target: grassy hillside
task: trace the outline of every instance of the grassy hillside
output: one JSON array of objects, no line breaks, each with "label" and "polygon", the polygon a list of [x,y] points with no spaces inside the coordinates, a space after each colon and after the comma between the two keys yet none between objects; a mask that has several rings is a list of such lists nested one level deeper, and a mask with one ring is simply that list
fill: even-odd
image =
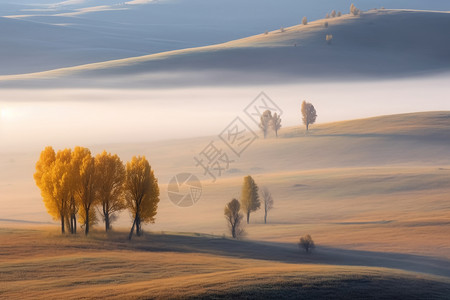
[{"label": "grassy hillside", "polygon": [[[354,259],[362,263],[366,258],[358,258],[353,254],[348,256],[347,262],[335,260],[335,253],[318,251],[311,255],[303,254],[294,248],[290,249],[277,244],[265,245],[251,242],[235,241],[212,236],[199,236],[171,234],[153,234],[127,243],[125,232],[107,236],[94,233],[90,238],[61,236],[50,233],[44,227],[36,230],[2,228],[0,232],[0,260],[1,274],[0,295],[7,299],[30,298],[36,299],[77,298],[107,298],[115,299],[160,298],[224,298],[245,297],[251,299],[263,297],[282,297],[312,299],[331,297],[338,299],[356,298],[375,299],[385,298],[434,299],[445,299],[450,291],[450,280],[446,277],[362,265],[352,266]],[[434,270],[444,270],[448,273],[450,268],[442,264]],[[337,261],[338,265],[333,265],[332,260]],[[399,261],[405,258],[397,257]]]},{"label": "grassy hillside", "polygon": [[[244,152],[241,158],[231,157],[234,161],[216,182],[203,175],[203,170],[196,167],[193,159],[214,137],[204,137],[192,139],[139,144],[123,144],[99,145],[90,147],[94,154],[106,150],[117,153],[125,162],[137,153],[148,157],[160,184],[161,196],[156,223],[146,226],[147,230],[158,231],[188,231],[219,235],[228,234],[223,215],[224,204],[234,197],[239,198],[243,177],[251,173],[258,185],[268,187],[274,196],[275,206],[268,216],[269,224],[263,225],[263,210],[251,214],[251,223],[246,227],[247,239],[295,244],[300,235],[310,233],[321,246],[357,250],[405,253],[449,258],[450,248],[450,232],[442,229],[450,225],[448,198],[450,191],[450,147],[448,134],[450,112],[430,112],[390,116],[312,126],[310,134],[306,135],[301,127],[281,129],[280,138],[259,139]],[[15,154],[2,155],[0,173],[3,214],[0,218],[47,222],[51,221],[43,205],[39,192],[31,177],[39,153]],[[200,201],[193,207],[181,209],[170,202],[167,192],[167,184],[174,175],[181,172],[192,172],[202,180],[203,189]],[[128,213],[123,213],[113,228],[127,228],[131,227]]]}]

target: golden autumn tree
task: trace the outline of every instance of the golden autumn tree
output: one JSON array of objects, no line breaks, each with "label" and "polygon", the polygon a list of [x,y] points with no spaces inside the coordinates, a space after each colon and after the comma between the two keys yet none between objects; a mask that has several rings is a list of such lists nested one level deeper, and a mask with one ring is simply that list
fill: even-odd
[{"label": "golden autumn tree", "polygon": [[258,191],[258,187],[253,178],[249,175],[244,178],[244,182],[242,187],[241,198],[241,208],[247,216],[247,224],[249,224],[250,213],[255,211],[260,208],[260,201]]},{"label": "golden autumn tree", "polygon": [[156,213],[159,201],[159,189],[157,180],[154,175],[154,173],[145,157],[135,157],[135,155],[129,163],[128,161],[126,166],[125,191],[125,199],[126,207],[134,218],[132,227],[129,236],[130,240],[136,227],[136,235],[140,236],[142,231],[141,226],[142,223],[154,223]]},{"label": "golden autumn tree", "polygon": [[43,199],[48,212],[55,220],[61,220],[61,232],[65,234],[65,223],[68,219],[68,212],[69,202],[72,194],[73,186],[73,170],[71,164],[71,149],[60,150],[56,155],[52,147],[46,147],[41,153],[40,158],[36,164],[36,171],[34,175],[34,178],[38,187],[40,188]]},{"label": "golden autumn tree", "polygon": [[95,167],[96,191],[97,204],[100,206],[100,213],[102,216],[105,223],[105,229],[106,233],[110,229],[111,223],[114,219],[115,213],[125,209],[124,190],[124,182],[126,173],[124,164],[118,156],[103,151],[103,153],[99,154],[95,157]]},{"label": "golden autumn tree", "polygon": [[48,176],[48,173],[51,173],[56,159],[56,154],[54,150],[50,145],[41,152],[40,157],[36,164],[36,171],[33,176],[37,186],[40,190],[43,201],[48,213],[51,215],[54,220],[61,220],[61,229],[63,234],[65,232],[64,221],[64,215],[62,218],[60,213],[56,207],[56,202],[53,196],[53,185],[50,179],[52,178]]},{"label": "golden autumn tree", "polygon": [[95,159],[93,158],[89,149],[81,147],[75,147],[72,155],[73,165],[75,172],[75,200],[77,201],[79,208],[79,213],[80,221],[83,225],[85,230],[85,235],[89,234],[90,226],[96,222],[96,216],[94,208],[96,200],[95,195]]}]

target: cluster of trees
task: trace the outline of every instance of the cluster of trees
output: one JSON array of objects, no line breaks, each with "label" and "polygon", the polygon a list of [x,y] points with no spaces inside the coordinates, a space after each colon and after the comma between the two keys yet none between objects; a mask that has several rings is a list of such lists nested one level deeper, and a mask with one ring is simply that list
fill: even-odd
[{"label": "cluster of trees", "polygon": [[61,232],[65,233],[67,226],[70,233],[75,234],[77,230],[77,219],[81,223],[86,235],[89,233],[90,227],[98,221],[97,210],[105,223],[105,231],[110,230],[111,224],[117,216],[118,212],[127,209],[133,217],[133,224],[129,236],[130,240],[135,229],[137,237],[142,234],[142,223],[154,222],[159,201],[159,187],[153,171],[145,157],[134,157],[125,165],[117,155],[113,155],[105,151],[94,157],[89,149],[81,147],[56,151],[51,147],[46,147],[41,153],[36,165],[36,171],[34,175],[35,182],[40,189],[44,203],[49,214],[56,220],[61,220]]},{"label": "cluster of trees", "polygon": [[326,19],[330,18],[341,17],[342,15],[342,13],[340,11],[336,13],[336,11],[335,10],[331,10],[333,11],[329,14],[327,13],[325,17]]},{"label": "cluster of trees", "polygon": [[361,11],[357,8],[356,8],[354,4],[352,3],[350,7],[350,14],[353,14],[355,16],[360,15]]},{"label": "cluster of trees", "polygon": [[[271,110],[267,110],[262,113],[260,120],[259,127],[263,134],[264,138],[266,138],[268,134],[270,129],[272,129],[278,138],[278,131],[282,128],[281,121],[281,117],[276,113],[272,114]],[[312,104],[305,101],[303,101],[301,105],[301,111],[303,124],[306,126],[307,133],[310,125],[315,123],[317,116],[316,110]],[[330,40],[333,38],[330,34]],[[327,42],[328,40],[328,34],[327,36]]]},{"label": "cluster of trees", "polygon": [[[264,207],[264,223],[267,224],[267,215],[269,210],[273,208],[274,201],[272,195],[266,186],[262,188],[259,195],[259,189],[253,178],[249,175],[244,178],[241,194],[241,201],[234,198],[224,206],[224,215],[232,237],[237,238],[242,237],[244,234],[243,222],[245,213],[247,224],[249,224],[251,212],[257,211],[261,206],[261,197]],[[304,250],[308,254],[316,247],[312,238],[309,234],[301,237],[298,243],[299,248]]]},{"label": "cluster of trees", "polygon": [[[257,211],[261,206],[261,201],[259,193],[259,187],[250,175],[244,178],[241,194],[241,202],[234,198],[225,206],[224,213],[228,225],[233,238],[238,238],[244,233],[243,224],[244,213],[246,216],[247,224],[249,224],[251,212]],[[274,201],[269,189],[264,186],[261,191],[261,196],[264,207],[264,223],[267,224],[267,215],[270,209],[272,209]]]},{"label": "cluster of trees", "polygon": [[260,121],[259,126],[263,133],[265,139],[267,136],[268,132],[270,128],[275,132],[276,137],[278,137],[278,131],[281,127],[281,117],[276,113],[272,114],[270,110],[265,110],[267,111],[264,111],[260,118]]}]

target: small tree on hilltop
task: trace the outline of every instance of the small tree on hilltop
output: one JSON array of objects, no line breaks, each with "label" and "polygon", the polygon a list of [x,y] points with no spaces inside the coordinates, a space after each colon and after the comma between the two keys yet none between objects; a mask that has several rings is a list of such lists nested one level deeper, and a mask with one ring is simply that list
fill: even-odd
[{"label": "small tree on hilltop", "polygon": [[336,12],[334,9],[331,13],[331,17],[334,18],[336,17]]},{"label": "small tree on hilltop", "polygon": [[266,186],[261,189],[261,195],[264,205],[265,214],[264,217],[264,223],[267,224],[267,217],[268,211],[272,209],[273,207],[273,198],[271,193]]},{"label": "small tree on hilltop", "polygon": [[278,131],[281,127],[281,117],[276,113],[273,114],[270,124],[273,130],[275,131],[276,137],[278,137]]},{"label": "small tree on hilltop", "polygon": [[231,234],[233,238],[238,238],[243,235],[244,231],[242,227],[243,214],[239,212],[241,207],[239,201],[236,199],[232,199],[225,207],[224,212],[225,218],[227,221]]},{"label": "small tree on hilltop", "polygon": [[264,135],[264,138],[266,138],[268,130],[270,126],[272,119],[271,111],[269,110],[265,110],[267,111],[264,111],[260,118],[260,122],[259,126],[262,131]]},{"label": "small tree on hilltop", "polygon": [[241,204],[241,208],[245,213],[247,217],[247,225],[249,222],[250,213],[259,209],[260,207],[260,201],[258,193],[258,187],[252,177],[250,175],[245,177],[244,178],[244,182],[242,188]]},{"label": "small tree on hilltop", "polygon": [[307,25],[308,22],[306,17],[307,16],[303,17],[302,22],[303,25]]},{"label": "small tree on hilltop", "polygon": [[312,104],[305,101],[303,101],[301,106],[302,118],[303,122],[306,127],[306,128],[307,133],[309,129],[309,125],[314,124],[317,116],[316,111],[313,105]]},{"label": "small tree on hilltop", "polygon": [[304,249],[306,253],[310,253],[315,247],[315,246],[314,242],[309,234],[308,235],[301,237],[299,241],[298,245],[300,249]]},{"label": "small tree on hilltop", "polygon": [[337,17],[341,17],[342,15],[343,14],[339,11],[337,14]]}]

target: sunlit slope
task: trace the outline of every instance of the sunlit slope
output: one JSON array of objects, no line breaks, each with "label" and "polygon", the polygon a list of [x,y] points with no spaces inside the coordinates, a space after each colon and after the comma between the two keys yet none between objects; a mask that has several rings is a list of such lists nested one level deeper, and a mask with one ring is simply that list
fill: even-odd
[{"label": "sunlit slope", "polygon": [[[113,79],[120,79],[120,84],[158,86],[171,85],[279,82],[295,81],[299,79],[307,80],[384,77],[419,75],[425,72],[450,70],[450,55],[448,51],[450,44],[450,14],[443,12],[392,10],[373,10],[358,16],[345,15],[339,18],[313,21],[306,25],[300,25],[255,36],[218,45],[159,53],[151,55],[105,62],[21,76],[2,76],[0,80],[73,76],[78,80],[69,84],[101,85],[106,86],[119,83]],[[331,45],[327,45],[324,38],[328,34],[334,35]],[[329,24],[328,29],[323,25],[326,20]]]},{"label": "sunlit slope", "polygon": [[[253,129],[260,137],[248,147],[238,159],[217,137],[209,137],[135,145],[129,147],[148,153],[163,179],[168,180],[178,169],[185,169],[202,173],[201,168],[195,168],[193,157],[201,152],[211,140],[217,139],[218,146],[222,146],[224,151],[228,151],[231,159],[235,160],[224,176],[240,176],[247,173],[254,174],[334,168],[375,166],[444,166],[450,164],[450,112],[428,112],[393,115],[364,119],[323,124],[311,125],[310,130],[306,135],[304,126],[282,128],[277,139],[271,131],[267,139],[263,138],[261,133],[253,124]],[[122,153],[126,157],[130,155],[127,150],[128,146],[116,145],[101,145],[94,151],[101,151],[103,147]]]},{"label": "sunlit slope", "polygon": [[[239,198],[243,176],[252,175],[259,186],[267,186],[275,198],[275,207],[269,214],[267,226],[263,225],[264,213],[262,209],[252,214],[250,225],[246,228],[249,239],[294,243],[301,234],[310,233],[318,244],[348,249],[421,254],[448,258],[450,251],[448,226],[449,222],[448,196],[450,192],[450,142],[448,135],[450,112],[428,112],[388,116],[326,124],[313,125],[306,136],[304,126],[282,129],[277,139],[271,133],[267,139],[260,137],[239,158],[233,155],[216,136],[149,143],[96,145],[87,145],[95,155],[105,150],[118,154],[124,161],[129,161],[134,154],[146,155],[160,184],[161,196],[156,223],[147,226],[146,230],[164,230],[227,234],[227,229],[223,216],[224,205],[234,197]],[[48,222],[52,221],[42,202],[40,194],[31,176],[39,155],[38,151],[26,154],[15,153],[3,154],[0,158],[0,201],[4,203],[0,218]],[[167,184],[172,177],[181,172],[194,173],[203,183],[202,197],[195,206],[181,209],[170,202],[167,191]],[[212,140],[234,160],[214,183],[209,176],[205,176],[202,168],[196,167],[194,159]],[[131,228],[131,223],[128,213],[124,211],[113,228]]]}]

